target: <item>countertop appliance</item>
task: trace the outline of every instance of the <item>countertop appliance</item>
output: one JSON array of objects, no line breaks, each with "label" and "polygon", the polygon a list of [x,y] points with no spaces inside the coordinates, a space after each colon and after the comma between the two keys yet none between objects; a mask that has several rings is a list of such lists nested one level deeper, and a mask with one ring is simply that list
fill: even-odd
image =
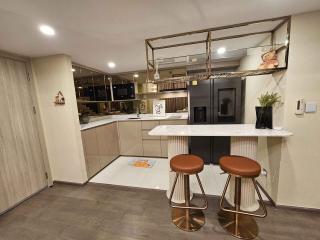
[{"label": "countertop appliance", "polygon": [[[243,89],[246,81],[239,78],[229,78],[227,79],[212,79],[199,81],[197,85],[189,85],[188,89],[189,93],[189,124],[238,124],[242,123],[243,102]],[[203,158],[206,164],[218,164],[219,158],[224,155],[230,154],[230,137],[190,137],[189,144],[190,152]]]},{"label": "countertop appliance", "polygon": [[135,88],[134,83],[129,83],[125,84],[117,84],[113,85],[113,91],[114,99],[117,100],[134,99],[135,99]]}]

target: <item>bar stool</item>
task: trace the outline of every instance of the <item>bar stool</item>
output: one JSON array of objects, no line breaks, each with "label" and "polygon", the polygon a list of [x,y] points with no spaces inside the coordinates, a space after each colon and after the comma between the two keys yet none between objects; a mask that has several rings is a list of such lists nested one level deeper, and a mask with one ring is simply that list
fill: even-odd
[{"label": "bar stool", "polygon": [[[170,196],[169,203],[172,208],[172,222],[179,228],[185,231],[193,232],[199,230],[205,223],[205,218],[204,214],[202,210],[207,209],[208,205],[207,199],[198,174],[200,172],[203,170],[204,164],[203,160],[199,157],[191,154],[183,154],[173,157],[170,161],[170,166],[172,171],[176,172],[176,174]],[[189,176],[195,174],[201,190],[204,201],[204,206],[202,207],[195,206],[190,204],[190,182]],[[172,203],[172,199],[173,195],[177,182],[179,176],[183,177],[184,185],[184,190],[185,204],[177,205]]]},{"label": "bar stool", "polygon": [[[221,210],[218,215],[220,225],[228,232],[235,237],[243,239],[254,239],[258,234],[258,227],[253,217],[257,217],[262,218],[266,217],[267,213],[265,205],[263,201],[255,178],[259,176],[261,171],[261,167],[259,163],[251,159],[245,157],[237,156],[225,156],[220,159],[220,168],[229,175],[221,198],[220,203],[220,208]],[[263,214],[257,214],[249,212],[243,211],[240,209],[241,201],[241,178],[249,178],[251,179],[256,191],[259,198],[259,203],[263,210]],[[232,175],[235,179],[234,209],[224,207],[224,198]]]}]

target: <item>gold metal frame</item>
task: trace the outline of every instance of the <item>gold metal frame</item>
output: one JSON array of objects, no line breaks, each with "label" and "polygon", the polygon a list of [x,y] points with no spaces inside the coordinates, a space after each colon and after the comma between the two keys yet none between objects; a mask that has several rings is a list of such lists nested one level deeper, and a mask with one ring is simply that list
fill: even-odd
[{"label": "gold metal frame", "polygon": [[[229,174],[229,175],[220,200],[220,211],[218,215],[219,217],[219,222],[222,227],[228,232],[232,235],[238,238],[245,239],[251,239],[255,238],[258,234],[258,227],[255,221],[252,217],[263,218],[267,216],[267,211],[259,190],[256,180],[254,178],[250,178],[252,181],[259,198],[259,205],[263,210],[263,214],[257,214],[249,212],[243,211],[240,209],[241,201],[241,181],[242,177],[234,175]],[[228,187],[231,179],[231,175],[235,177],[235,186],[234,205],[234,209],[224,207],[224,200],[226,193]]]},{"label": "gold metal frame", "polygon": [[[218,27],[204,29],[200,30],[192,31],[169,35],[151,38],[145,40],[146,59],[147,69],[147,82],[150,82],[150,72],[155,70],[155,51],[162,49],[191,45],[204,43],[206,47],[206,72],[205,77],[199,80],[202,80],[210,78],[233,77],[242,77],[239,75],[251,76],[256,75],[269,74],[273,72],[287,69],[288,65],[288,59],[290,39],[291,17],[289,16],[285,16],[283,17],[273,18],[254,21],[246,22]],[[230,75],[230,73],[224,73],[216,74],[212,75],[212,42],[224,40],[244,37],[254,35],[270,33],[272,37],[275,31],[286,23],[288,23],[287,28],[287,37],[288,43],[286,46],[285,67],[276,69],[259,71],[260,70],[253,71],[235,72]],[[281,21],[275,28],[265,31],[259,31],[247,33],[214,38],[212,36],[215,31],[237,28],[259,23],[269,22],[272,21]],[[192,35],[203,33],[207,33],[206,39],[195,41],[188,41],[176,44],[162,45],[156,47],[152,45],[153,42],[159,40],[168,39]],[[190,77],[181,77],[174,80],[178,81],[193,81]],[[166,79],[166,81],[175,81],[172,79]],[[151,56],[149,56],[149,51],[151,51]],[[196,78],[199,76],[195,76],[192,78]],[[153,82],[158,83],[158,80]],[[273,37],[272,38],[272,45],[273,43]]]},{"label": "gold metal frame", "polygon": [[[172,208],[172,222],[179,228],[185,231],[193,232],[199,230],[205,223],[205,217],[202,211],[208,208],[208,202],[202,185],[198,174],[195,174],[201,190],[204,201],[204,206],[200,207],[191,205],[190,200],[190,183],[189,174],[181,173],[176,173],[176,174],[170,195],[169,200],[169,204]],[[176,205],[172,203],[172,199],[177,182],[179,175],[182,175],[184,179],[184,185],[185,205]]]}]

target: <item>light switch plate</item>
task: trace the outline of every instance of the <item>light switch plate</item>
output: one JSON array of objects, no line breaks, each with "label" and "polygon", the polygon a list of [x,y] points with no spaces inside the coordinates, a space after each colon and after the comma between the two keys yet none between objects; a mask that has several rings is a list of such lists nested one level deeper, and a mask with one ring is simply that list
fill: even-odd
[{"label": "light switch plate", "polygon": [[305,113],[315,113],[317,110],[317,103],[315,102],[306,102],[305,107]]}]

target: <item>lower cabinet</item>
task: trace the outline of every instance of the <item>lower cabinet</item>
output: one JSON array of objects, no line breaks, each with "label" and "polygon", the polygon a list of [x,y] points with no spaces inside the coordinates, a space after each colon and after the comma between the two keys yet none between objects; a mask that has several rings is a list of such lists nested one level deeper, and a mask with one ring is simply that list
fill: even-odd
[{"label": "lower cabinet", "polygon": [[168,155],[168,145],[167,140],[162,140],[162,138],[160,142],[161,146],[161,157],[166,157],[167,159]]},{"label": "lower cabinet", "polygon": [[119,133],[120,141],[120,154],[122,155],[137,156],[143,156],[142,136],[141,127],[141,121],[139,120],[132,120],[130,121],[119,121],[118,124]]},{"label": "lower cabinet", "polygon": [[148,133],[150,130],[159,125],[174,125],[187,124],[187,120],[131,120],[127,121],[121,121],[108,124],[94,128],[82,131],[82,137],[88,175],[89,179],[120,155],[131,156],[162,157],[168,157],[167,141],[167,137],[151,136]]},{"label": "lower cabinet", "polygon": [[112,161],[119,156],[120,152],[119,150],[117,125],[116,123],[112,123],[96,128],[97,139],[98,143],[98,148],[100,159],[100,163],[102,167],[104,167],[110,163]]},{"label": "lower cabinet", "polygon": [[120,155],[119,149],[119,145],[117,127],[117,123],[112,123],[98,127],[82,131],[82,138],[85,156],[88,177],[90,178],[93,176],[113,160]]},{"label": "lower cabinet", "polygon": [[86,159],[87,173],[88,177],[90,178],[95,175],[95,174],[101,170],[100,157],[96,156],[86,156],[85,159]]},{"label": "lower cabinet", "polygon": [[144,139],[143,142],[143,156],[157,157],[161,157],[161,144],[160,140],[148,140]]}]

